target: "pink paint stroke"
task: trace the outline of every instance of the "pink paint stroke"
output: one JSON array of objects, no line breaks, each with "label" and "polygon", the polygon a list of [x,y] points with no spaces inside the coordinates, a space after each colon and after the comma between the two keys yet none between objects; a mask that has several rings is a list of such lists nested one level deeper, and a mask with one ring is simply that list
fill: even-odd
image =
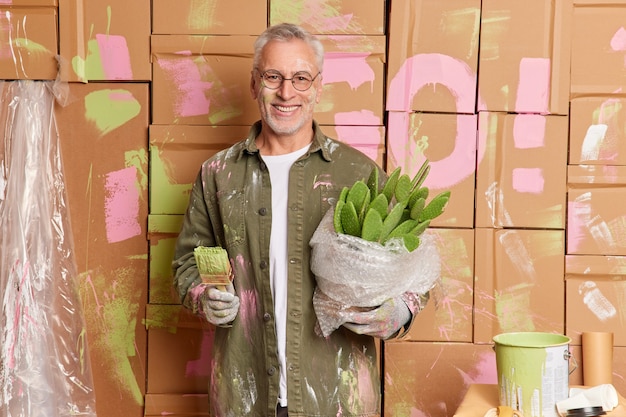
[{"label": "pink paint stroke", "polygon": [[364,153],[373,160],[376,161],[379,155],[379,150],[383,146],[384,139],[381,135],[378,126],[336,126],[337,139],[354,147]]},{"label": "pink paint stroke", "polygon": [[548,107],[550,87],[551,63],[550,58],[521,58],[519,69],[519,82],[515,107],[515,111],[519,113],[548,113]]},{"label": "pink paint stroke", "polygon": [[624,27],[620,27],[615,33],[612,38],[610,42],[611,49],[614,51],[626,51],[626,30]]},{"label": "pink paint stroke", "polygon": [[515,191],[522,193],[541,194],[544,190],[545,180],[543,174],[543,170],[540,168],[515,168],[512,172],[512,186]]},{"label": "pink paint stroke", "polygon": [[[455,97],[457,113],[475,113],[476,89],[476,73],[464,62],[444,54],[432,53],[430,54],[419,54],[406,59],[390,83],[387,99],[386,109],[392,111],[410,111],[413,98],[423,87],[439,84],[446,89]],[[484,110],[484,103],[478,98],[478,110]]]},{"label": "pink paint stroke", "polygon": [[133,78],[130,53],[127,44],[126,40],[123,36],[102,34],[96,34],[96,38],[98,45],[103,71],[107,80],[132,80]]},{"label": "pink paint stroke", "polygon": [[513,137],[515,149],[525,149],[540,148],[545,146],[545,139],[546,117],[542,115],[528,114],[516,115],[514,121]]},{"label": "pink paint stroke", "polygon": [[176,116],[181,117],[187,117],[205,115],[209,114],[210,102],[208,96],[208,92],[213,84],[202,80],[202,76],[198,67],[192,57],[182,58],[170,59],[160,58],[157,63],[160,68],[165,72],[166,76],[174,83],[176,96],[173,99],[173,110]]},{"label": "pink paint stroke", "polygon": [[105,187],[105,201],[104,205],[107,239],[109,243],[119,242],[141,234],[141,226],[138,221],[140,196],[137,186],[137,171],[136,167],[131,167],[112,172],[106,176]]},{"label": "pink paint stroke", "polygon": [[[457,127],[454,148],[448,156],[439,160],[430,162],[431,169],[427,181],[429,187],[436,189],[445,189],[455,186],[475,173],[475,167],[484,157],[487,131],[483,129],[478,131],[478,154],[477,151],[477,116],[458,114],[456,121]],[[408,166],[403,166],[405,172],[414,176],[425,158],[414,158],[410,156],[416,153],[414,141],[409,139],[409,123],[410,113],[398,112],[388,112],[388,150],[392,159],[396,164],[401,166],[404,161],[414,161]],[[478,161],[474,158],[478,157]]]},{"label": "pink paint stroke", "polygon": [[337,83],[344,82],[348,83],[354,91],[363,84],[370,82],[372,92],[373,90],[375,75],[373,70],[368,63],[367,58],[371,55],[368,53],[350,53],[328,52],[325,54],[324,65],[323,84]]}]

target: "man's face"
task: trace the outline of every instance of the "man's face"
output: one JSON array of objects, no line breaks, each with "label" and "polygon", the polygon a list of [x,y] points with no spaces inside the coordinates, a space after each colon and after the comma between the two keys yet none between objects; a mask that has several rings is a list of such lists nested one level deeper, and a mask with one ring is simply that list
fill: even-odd
[{"label": "man's face", "polygon": [[[288,42],[272,41],[265,45],[262,53],[258,69],[252,71],[251,86],[252,97],[257,101],[262,119],[265,125],[276,134],[282,136],[293,135],[305,129],[309,130],[311,126],[315,104],[319,102],[322,90],[321,75],[317,67],[314,52],[306,43],[300,40],[293,40]],[[303,75],[313,79],[312,86],[303,92],[295,88],[291,80],[285,80],[275,89],[268,88],[269,83],[264,83],[262,75],[268,71],[280,77],[290,79],[296,75]],[[273,79],[278,79],[274,75]]]}]

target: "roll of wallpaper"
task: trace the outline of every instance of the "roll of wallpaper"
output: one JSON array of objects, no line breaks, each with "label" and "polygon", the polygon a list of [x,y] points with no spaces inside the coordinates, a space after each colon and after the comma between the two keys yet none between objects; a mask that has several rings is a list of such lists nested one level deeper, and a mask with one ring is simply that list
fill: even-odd
[{"label": "roll of wallpaper", "polygon": [[613,333],[609,332],[583,332],[582,337],[583,382],[585,386],[595,386],[603,384],[612,384],[613,350]]}]

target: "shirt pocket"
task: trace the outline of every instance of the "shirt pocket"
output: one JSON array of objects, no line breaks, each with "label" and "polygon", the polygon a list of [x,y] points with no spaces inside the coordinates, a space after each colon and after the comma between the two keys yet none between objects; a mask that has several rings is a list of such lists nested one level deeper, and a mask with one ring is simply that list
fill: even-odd
[{"label": "shirt pocket", "polygon": [[242,244],[245,240],[245,198],[243,190],[224,190],[216,192],[217,206],[219,210],[219,216],[226,246],[231,248]]}]

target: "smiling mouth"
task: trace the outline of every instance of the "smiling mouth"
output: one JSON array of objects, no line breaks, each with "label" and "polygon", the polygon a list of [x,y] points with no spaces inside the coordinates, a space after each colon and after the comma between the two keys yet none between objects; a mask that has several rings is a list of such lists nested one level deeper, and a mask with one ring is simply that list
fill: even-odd
[{"label": "smiling mouth", "polygon": [[296,110],[300,106],[288,106],[274,105],[274,107],[278,110],[282,112],[287,112],[285,113],[291,112]]}]

